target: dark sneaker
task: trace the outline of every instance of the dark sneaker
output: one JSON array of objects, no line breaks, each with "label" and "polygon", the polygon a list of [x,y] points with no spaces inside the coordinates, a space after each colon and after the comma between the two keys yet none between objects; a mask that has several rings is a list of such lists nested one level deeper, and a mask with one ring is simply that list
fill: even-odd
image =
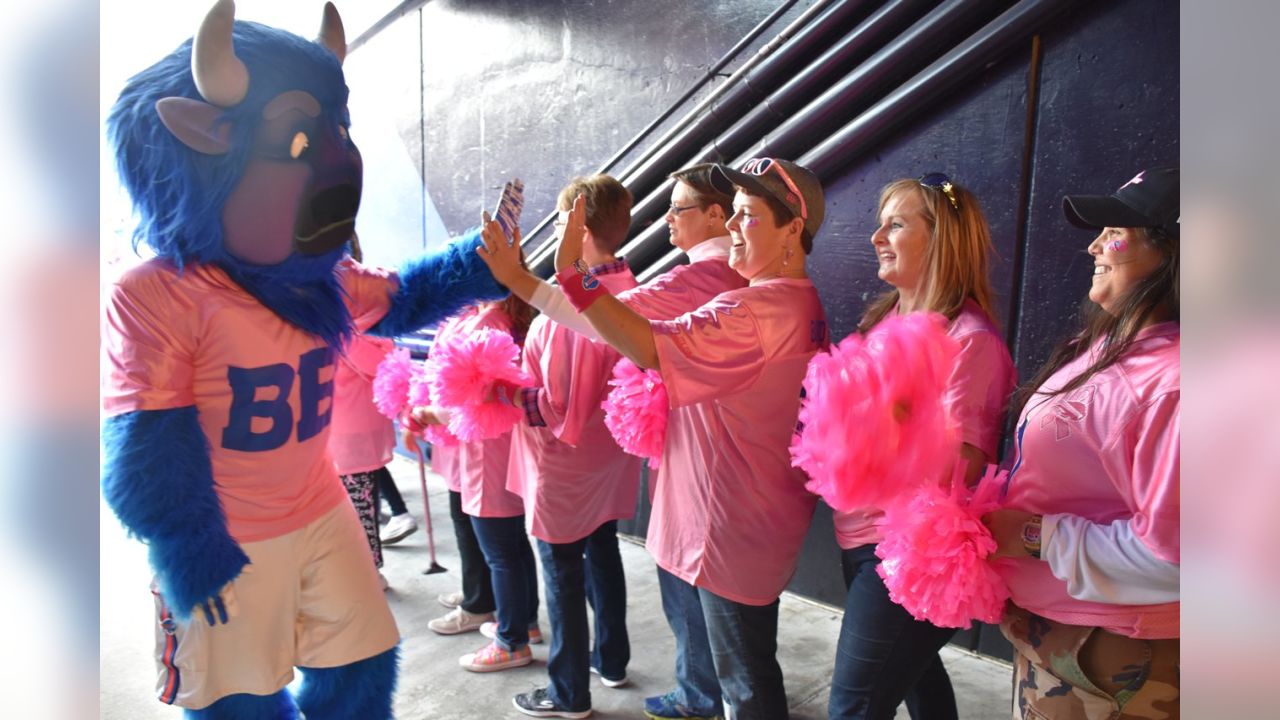
[{"label": "dark sneaker", "polygon": [[549,696],[548,688],[536,688],[530,693],[517,694],[513,699],[514,707],[524,714],[535,717],[553,717],[577,719],[590,717],[593,711],[589,708],[581,711],[574,711],[558,706]]},{"label": "dark sneaker", "polygon": [[680,703],[676,700],[676,692],[672,691],[664,695],[646,698],[644,715],[651,720],[723,720],[720,715],[713,713],[702,713]]}]

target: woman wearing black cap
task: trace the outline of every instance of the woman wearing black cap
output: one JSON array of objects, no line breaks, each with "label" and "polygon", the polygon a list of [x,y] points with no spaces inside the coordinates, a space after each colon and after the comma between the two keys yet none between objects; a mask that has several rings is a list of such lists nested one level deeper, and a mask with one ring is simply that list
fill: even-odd
[{"label": "woman wearing black cap", "polygon": [[1111,196],[1069,196],[1063,200],[1067,219],[1074,225],[1101,231],[1087,249],[1096,263],[1082,330],[1065,341],[1013,402],[1020,413],[1005,508],[985,517],[999,545],[997,565],[1013,596],[1001,627],[1015,649],[1015,718],[1179,718],[1179,423],[1178,170],[1166,168],[1141,172]]}]

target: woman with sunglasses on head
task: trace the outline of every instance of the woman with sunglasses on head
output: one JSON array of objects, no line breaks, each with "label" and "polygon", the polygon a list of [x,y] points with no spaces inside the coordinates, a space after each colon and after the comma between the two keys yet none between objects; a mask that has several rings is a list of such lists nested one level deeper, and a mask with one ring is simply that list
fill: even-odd
[{"label": "woman with sunglasses on head", "polygon": [[[619,294],[617,298],[650,320],[670,320],[699,307],[724,291],[746,286],[746,280],[728,265],[731,240],[724,225],[732,213],[732,195],[711,183],[712,163],[701,163],[671,173],[673,184],[669,209],[665,216],[671,244],[685,252],[689,262],[662,273],[640,286]],[[676,690],[645,699],[645,714],[651,718],[709,718],[723,715],[721,697],[697,590],[658,567],[664,614],[677,640]],[[585,317],[577,312],[559,289],[540,279],[520,265],[489,262],[497,280],[536,307],[558,324],[595,341],[600,338]],[[651,498],[663,473],[660,466],[650,476]],[[497,239],[500,228],[485,228]],[[520,245],[518,228],[513,243]]]},{"label": "woman with sunglasses on head", "polygon": [[[958,414],[962,442],[956,458],[969,482],[975,482],[988,462],[994,462],[1008,398],[1017,382],[1013,364],[996,324],[988,268],[991,243],[987,222],[972,193],[938,172],[920,178],[895,180],[880,192],[878,226],[871,239],[879,263],[878,276],[892,287],[869,306],[857,330],[865,334],[887,317],[915,312],[935,312],[948,318],[947,334],[959,342],[957,367],[948,381],[947,400]],[[877,526],[883,513],[875,507],[833,514],[837,539],[842,551],[842,566],[848,590],[829,699],[829,718],[893,718],[899,704],[905,700],[913,720],[956,719],[955,694],[938,652],[957,631],[914,619],[904,608],[892,601],[876,567],[880,561],[874,552],[882,537]]]},{"label": "woman with sunglasses on head", "polygon": [[[748,161],[740,171],[717,165],[711,175],[719,187],[736,191],[727,227],[732,239],[729,264],[750,284],[727,292],[671,321],[649,320],[607,292],[582,261],[583,201],[575,201],[555,260],[562,289],[603,339],[641,367],[660,371],[671,405],[646,545],[660,568],[699,597],[720,694],[737,720],[778,720],[789,716],[783,678],[775,655],[779,595],[791,577],[817,499],[804,489],[805,475],[791,466],[788,448],[798,414],[800,387],[809,359],[827,344],[825,317],[817,292],[806,274],[805,260],[824,215],[823,189],[813,173],[788,161],[765,158]],[[482,257],[509,251],[498,243],[486,242]],[[677,662],[691,660],[686,646]]]},{"label": "woman with sunglasses on head", "polygon": [[1017,398],[1016,454],[1008,480],[1005,508],[983,518],[999,545],[997,567],[1013,595],[1001,627],[1015,648],[1014,718],[1058,717],[1066,720],[1178,718],[1180,713],[1179,486],[1180,348],[1179,299],[1179,172],[1175,167],[1143,171],[1110,196],[1068,196],[1063,207],[1070,224],[1100,232],[1087,247],[1095,266],[1084,314],[1084,328],[1061,344]]}]

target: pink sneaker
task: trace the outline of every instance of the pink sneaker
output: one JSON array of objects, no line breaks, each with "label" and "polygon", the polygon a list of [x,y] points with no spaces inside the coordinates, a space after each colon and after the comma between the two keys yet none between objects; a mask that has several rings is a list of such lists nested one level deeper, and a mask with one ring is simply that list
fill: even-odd
[{"label": "pink sneaker", "polygon": [[496,642],[491,642],[477,652],[465,654],[459,658],[459,663],[464,669],[474,672],[493,672],[527,665],[532,662],[532,656],[530,648],[526,646],[517,651],[506,651],[499,647]]},{"label": "pink sneaker", "polygon": [[[492,639],[496,639],[497,635],[497,621],[489,621],[480,625],[479,632],[485,637]],[[528,628],[529,640],[529,644],[543,644],[543,637],[539,627],[536,623]]]}]

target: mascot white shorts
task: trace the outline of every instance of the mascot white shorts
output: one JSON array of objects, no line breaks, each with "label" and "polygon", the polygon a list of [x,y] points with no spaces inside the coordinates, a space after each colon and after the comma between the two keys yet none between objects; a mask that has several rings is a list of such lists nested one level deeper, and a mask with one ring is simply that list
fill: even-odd
[{"label": "mascot white shorts", "polygon": [[271,695],[293,681],[293,667],[335,668],[379,654],[397,645],[400,638],[374,567],[363,532],[352,504],[345,501],[305,527],[280,537],[241,545],[251,561],[231,586],[228,601],[229,623],[210,627],[202,611],[194,611],[187,622],[177,624],[160,596],[156,594],[157,622],[156,628],[157,692],[162,702],[200,710],[225,696],[241,693]]}]

